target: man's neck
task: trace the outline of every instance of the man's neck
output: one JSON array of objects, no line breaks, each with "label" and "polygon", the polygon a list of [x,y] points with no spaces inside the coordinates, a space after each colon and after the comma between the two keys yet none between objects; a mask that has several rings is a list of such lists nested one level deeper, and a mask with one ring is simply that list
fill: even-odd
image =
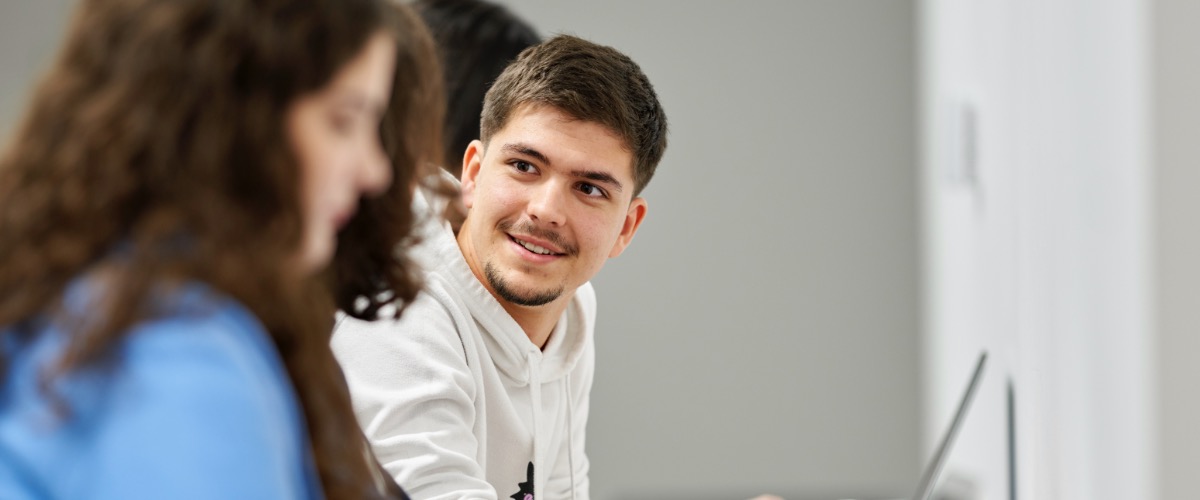
[{"label": "man's neck", "polygon": [[496,297],[501,305],[523,330],[530,341],[540,349],[544,349],[556,325],[570,301],[575,292],[565,292],[553,302],[541,306],[531,307],[513,304]]}]

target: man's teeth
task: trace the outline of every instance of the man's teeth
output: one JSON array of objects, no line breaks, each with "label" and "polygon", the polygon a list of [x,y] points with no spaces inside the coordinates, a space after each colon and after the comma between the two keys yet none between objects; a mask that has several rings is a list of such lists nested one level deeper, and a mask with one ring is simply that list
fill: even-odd
[{"label": "man's teeth", "polygon": [[528,250],[535,253],[543,255],[549,255],[553,254],[553,252],[543,247],[514,238],[518,243]]}]

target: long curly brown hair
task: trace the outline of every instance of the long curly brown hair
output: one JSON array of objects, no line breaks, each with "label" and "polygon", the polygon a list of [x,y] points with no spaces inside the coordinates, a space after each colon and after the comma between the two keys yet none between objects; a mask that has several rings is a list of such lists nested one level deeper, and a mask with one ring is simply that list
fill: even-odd
[{"label": "long curly brown hair", "polygon": [[[77,10],[61,52],[41,83],[0,162],[0,322],[22,335],[33,335],[36,318],[62,316],[64,288],[80,275],[102,274],[106,288],[101,310],[88,310],[88,323],[76,322],[69,345],[47,376],[61,376],[108,359],[133,324],[156,314],[149,296],[169,285],[198,280],[237,299],[255,314],[271,336],[287,368],[303,409],[318,471],[327,498],[368,498],[400,494],[394,485],[379,486],[376,466],[354,418],[345,382],[328,345],[335,304],[363,317],[372,316],[383,304],[409,302],[420,285],[403,255],[414,220],[410,208],[413,186],[439,158],[443,100],[436,58],[429,33],[408,9],[379,0],[84,0]],[[394,162],[393,185],[383,196],[362,202],[359,214],[339,236],[339,249],[328,271],[305,278],[285,268],[298,247],[302,229],[299,169],[284,132],[285,111],[298,97],[318,90],[380,30],[394,35],[398,51],[393,101],[381,127],[383,144]]]},{"label": "long curly brown hair", "polygon": [[[434,39],[417,13],[407,5],[394,3],[397,21],[405,35],[398,37],[397,61],[390,103],[382,124],[382,143],[394,167],[393,183],[381,197],[362,200],[355,218],[339,233],[338,249],[331,267],[332,286],[338,308],[355,317],[372,321],[384,305],[409,303],[420,290],[421,281],[416,273],[417,267],[409,262],[406,251],[418,242],[412,235],[416,219],[411,211],[414,188],[420,186],[437,196],[454,199],[458,188],[445,182],[438,172],[442,163],[442,125],[446,112],[444,92]],[[445,213],[421,215],[436,217],[460,218],[456,204],[450,203]],[[397,308],[395,315],[399,315],[403,308]]]}]

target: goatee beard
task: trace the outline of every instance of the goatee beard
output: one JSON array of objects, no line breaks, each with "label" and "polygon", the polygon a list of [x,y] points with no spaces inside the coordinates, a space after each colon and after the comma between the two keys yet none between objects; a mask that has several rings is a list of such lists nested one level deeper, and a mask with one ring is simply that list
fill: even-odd
[{"label": "goatee beard", "polygon": [[492,264],[492,262],[485,263],[484,272],[485,276],[492,289],[505,301],[522,306],[541,306],[554,301],[563,293],[563,287],[542,291],[530,291],[523,294],[518,292],[506,282]]}]

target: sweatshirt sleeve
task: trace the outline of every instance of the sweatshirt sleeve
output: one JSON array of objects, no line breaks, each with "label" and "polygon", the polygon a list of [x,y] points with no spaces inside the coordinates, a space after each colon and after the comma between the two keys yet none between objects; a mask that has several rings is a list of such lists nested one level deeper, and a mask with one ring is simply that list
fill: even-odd
[{"label": "sweatshirt sleeve", "polygon": [[332,339],[333,349],[346,374],[356,415],[381,463],[413,499],[497,499],[497,494],[487,482],[477,458],[480,446],[473,431],[477,417],[474,404],[477,389],[455,325],[447,309],[423,293],[405,311],[401,319],[368,322],[346,317],[339,321]]}]

